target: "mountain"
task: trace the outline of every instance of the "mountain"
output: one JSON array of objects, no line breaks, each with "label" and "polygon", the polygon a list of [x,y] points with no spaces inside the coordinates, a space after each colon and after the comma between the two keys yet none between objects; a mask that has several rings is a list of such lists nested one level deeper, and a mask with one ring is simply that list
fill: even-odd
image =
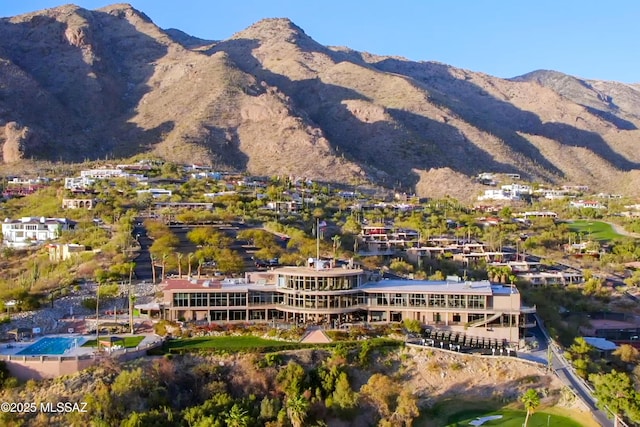
[{"label": "mountain", "polygon": [[635,146],[640,134],[640,86],[582,79],[551,71],[537,71],[507,80],[434,62],[421,62],[320,45],[288,19],[265,19],[223,41],[202,40],[175,29],[161,30],[146,15],[123,3],[92,11],[69,5],[0,20],[0,141],[4,164],[28,158],[70,161],[151,153],[173,161],[202,163],[264,175],[294,175],[336,182],[373,182],[382,186],[414,189],[422,196],[474,197],[480,189],[471,178],[481,172],[517,173],[537,182],[586,184],[603,191],[638,192],[640,152]]}]

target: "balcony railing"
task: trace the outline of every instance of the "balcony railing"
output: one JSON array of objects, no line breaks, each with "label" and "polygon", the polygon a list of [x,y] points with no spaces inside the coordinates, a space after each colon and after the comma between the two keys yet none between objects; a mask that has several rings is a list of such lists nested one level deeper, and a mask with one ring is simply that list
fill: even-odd
[{"label": "balcony railing", "polygon": [[520,311],[521,313],[526,314],[532,314],[537,312],[536,306],[534,305],[533,307],[525,306],[521,306]]}]

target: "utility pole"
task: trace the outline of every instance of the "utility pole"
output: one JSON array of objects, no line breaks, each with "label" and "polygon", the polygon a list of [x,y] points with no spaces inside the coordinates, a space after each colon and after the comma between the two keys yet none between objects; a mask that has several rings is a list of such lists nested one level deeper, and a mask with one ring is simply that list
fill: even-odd
[{"label": "utility pole", "polygon": [[100,283],[96,281],[96,335],[96,342],[98,353],[100,350],[99,329],[99,295]]},{"label": "utility pole", "polygon": [[315,264],[316,268],[316,270],[319,270],[320,251],[320,247],[319,226],[319,218],[316,218],[316,253],[317,255]]},{"label": "utility pole", "polygon": [[154,286],[156,282],[155,261],[155,258],[153,254],[150,255],[151,260],[152,274],[152,279]]},{"label": "utility pole", "polygon": [[131,263],[130,266],[129,276],[128,293],[129,313],[129,317],[130,333],[132,334],[134,333],[133,312],[133,306],[132,283],[132,277],[134,265],[134,263]]}]

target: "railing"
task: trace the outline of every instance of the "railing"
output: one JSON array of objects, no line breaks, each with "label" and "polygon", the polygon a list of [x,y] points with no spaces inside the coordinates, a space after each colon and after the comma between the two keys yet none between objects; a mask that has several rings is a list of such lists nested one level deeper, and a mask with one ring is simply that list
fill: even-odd
[{"label": "railing", "polygon": [[520,307],[520,312],[524,314],[533,314],[537,312],[537,309],[535,305],[533,307],[523,306]]}]

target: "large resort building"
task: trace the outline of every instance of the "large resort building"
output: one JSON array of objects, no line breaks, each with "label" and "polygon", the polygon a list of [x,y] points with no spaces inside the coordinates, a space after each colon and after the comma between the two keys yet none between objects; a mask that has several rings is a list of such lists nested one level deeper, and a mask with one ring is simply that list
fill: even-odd
[{"label": "large resort building", "polygon": [[417,320],[425,326],[433,329],[463,332],[470,336],[490,338],[515,344],[523,334],[523,328],[533,326],[527,319],[527,314],[534,313],[536,308],[522,307],[519,291],[514,287],[493,284],[488,281],[463,281],[459,279],[440,281],[394,280],[382,279],[379,275],[355,268],[282,267],[264,272],[248,272],[244,278],[218,281],[207,279],[166,279],[164,290],[163,316],[169,320],[220,322],[288,322],[298,324],[315,323],[335,328],[348,324],[365,323],[369,324],[399,322],[406,319]]}]

